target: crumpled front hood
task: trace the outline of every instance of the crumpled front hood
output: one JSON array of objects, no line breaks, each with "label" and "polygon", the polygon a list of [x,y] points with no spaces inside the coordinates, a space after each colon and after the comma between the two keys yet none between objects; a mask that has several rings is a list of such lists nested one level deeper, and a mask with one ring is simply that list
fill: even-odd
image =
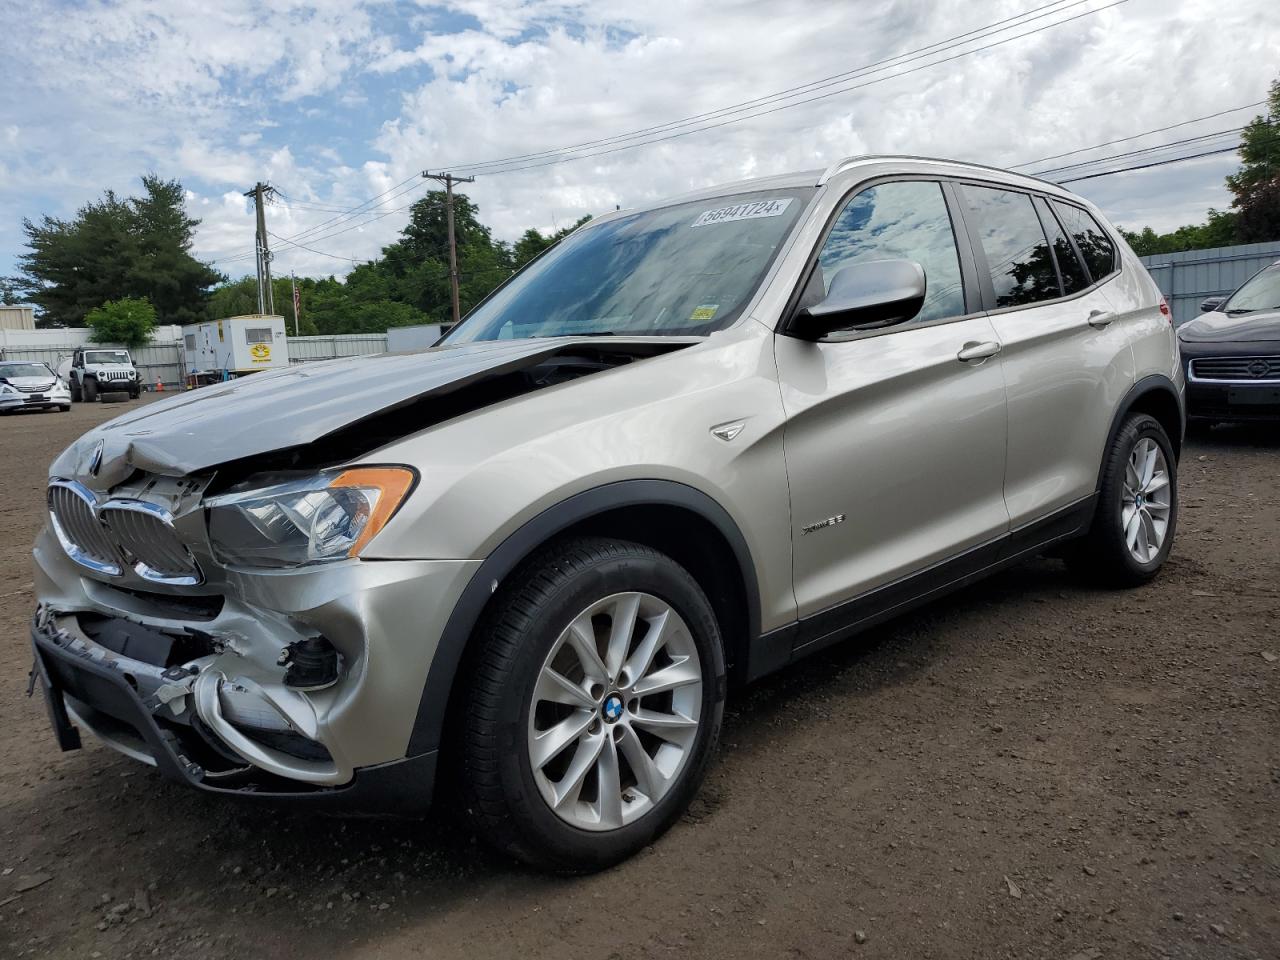
[{"label": "crumpled front hood", "polygon": [[1233,316],[1220,312],[1210,312],[1195,318],[1182,325],[1178,330],[1179,337],[1187,342],[1280,341],[1280,311],[1267,311]]},{"label": "crumpled front hood", "polygon": [[261,372],[219,385],[204,387],[140,407],[85,434],[53,462],[51,476],[76,477],[95,489],[108,489],[137,469],[173,476],[184,475],[234,460],[307,444],[372,415],[407,404],[431,392],[458,388],[482,376],[527,366],[578,341],[560,338],[469,343],[410,353],[378,355],[299,364],[283,370]]}]

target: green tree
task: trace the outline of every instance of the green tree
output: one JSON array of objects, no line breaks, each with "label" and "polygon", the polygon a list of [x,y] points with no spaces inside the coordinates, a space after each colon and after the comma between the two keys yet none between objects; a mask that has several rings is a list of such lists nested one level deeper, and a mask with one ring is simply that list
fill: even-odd
[{"label": "green tree", "polygon": [[1186,225],[1164,234],[1158,234],[1148,226],[1136,233],[1120,229],[1126,240],[1139,256],[1163,254],[1225,246],[1238,242],[1235,238],[1236,213],[1209,209],[1207,223],[1195,225]]},{"label": "green tree", "polygon": [[570,226],[545,235],[535,228],[529,229],[515,242],[512,253],[513,264],[517,269],[527,263],[584,224],[591,220],[591,215],[585,215]]},{"label": "green tree", "polygon": [[182,324],[202,318],[209,288],[221,278],[210,266],[195,259],[190,253],[194,232],[200,221],[186,216],[181,183],[149,175],[142,177],[143,196],[123,199],[109,190],[101,200],[84,205],[70,221],[46,216],[39,223],[23,220],[29,250],[19,257],[20,276],[15,279],[18,294],[40,307],[42,326],[83,326],[88,312],[112,299],[145,298],[154,305],[162,322]]},{"label": "green tree", "polygon": [[[229,317],[249,315],[258,313],[257,278],[247,276],[238,280],[224,282],[210,292],[206,313],[209,319],[224,319]],[[288,335],[294,335],[295,325],[291,278],[273,278],[272,288],[276,313],[284,318]],[[299,335],[314,335],[318,332],[314,324],[307,315],[308,290],[314,288],[315,281],[309,278],[302,278],[297,281],[303,304],[302,319],[297,329]]]},{"label": "green tree", "polygon": [[121,343],[132,348],[147,344],[156,325],[156,310],[146,298],[125,298],[119,300],[109,301],[89,311],[86,317],[86,323],[91,329],[91,339],[97,343]]},{"label": "green tree", "polygon": [[1280,79],[1270,85],[1268,100],[1268,117],[1257,116],[1242,130],[1240,154],[1242,159],[1241,169],[1227,178],[1227,185],[1234,197],[1232,205],[1236,212],[1236,242],[1260,242],[1280,239]]}]

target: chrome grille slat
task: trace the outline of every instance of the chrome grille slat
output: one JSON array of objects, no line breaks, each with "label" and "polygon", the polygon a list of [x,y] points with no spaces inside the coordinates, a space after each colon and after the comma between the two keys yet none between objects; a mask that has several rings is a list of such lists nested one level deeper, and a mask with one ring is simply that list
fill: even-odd
[{"label": "chrome grille slat", "polygon": [[74,481],[54,479],[48,488],[48,503],[54,532],[70,557],[87,568],[113,576],[122,574],[122,562],[132,566],[135,574],[145,580],[176,585],[195,585],[204,581],[199,566],[172,526],[172,517],[163,507],[143,500],[118,499],[99,504],[91,490]]},{"label": "chrome grille slat", "polygon": [[69,486],[55,485],[49,488],[49,507],[59,538],[72,557],[93,569],[114,573],[119,573],[119,559],[109,537],[96,517],[87,492],[81,493]]},{"label": "chrome grille slat", "polygon": [[138,504],[126,505],[116,502],[105,505],[101,511],[103,521],[124,550],[161,579],[199,578],[199,570],[189,553],[179,540],[171,525],[157,512],[151,512],[149,505]]},{"label": "chrome grille slat", "polygon": [[1245,357],[1218,357],[1196,358],[1191,361],[1191,372],[1193,379],[1204,381],[1220,381],[1257,382],[1280,381],[1280,356],[1261,357],[1255,356]]}]

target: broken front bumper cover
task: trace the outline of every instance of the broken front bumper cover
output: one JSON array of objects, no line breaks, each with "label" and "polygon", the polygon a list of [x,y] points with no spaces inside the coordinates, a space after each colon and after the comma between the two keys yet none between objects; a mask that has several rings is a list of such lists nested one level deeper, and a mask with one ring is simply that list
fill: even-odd
[{"label": "broken front bumper cover", "polygon": [[[312,776],[298,775],[301,761],[293,760],[290,778],[274,776],[252,761],[275,761],[279,756],[228,722],[227,713],[237,714],[237,693],[279,709],[262,690],[244,689],[240,679],[232,683],[216,670],[191,672],[182,668],[160,668],[111,651],[68,627],[42,606],[30,626],[34,658],[30,693],[39,683],[60,748],[66,752],[82,745],[76,723],[86,727],[110,746],[135,759],[155,766],[164,777],[210,792],[264,798],[312,801],[365,813],[411,814],[424,812],[432,792],[437,754],[433,753],[340,773],[333,769],[331,759],[312,761]],[[225,701],[219,694],[230,683],[232,698]]]}]

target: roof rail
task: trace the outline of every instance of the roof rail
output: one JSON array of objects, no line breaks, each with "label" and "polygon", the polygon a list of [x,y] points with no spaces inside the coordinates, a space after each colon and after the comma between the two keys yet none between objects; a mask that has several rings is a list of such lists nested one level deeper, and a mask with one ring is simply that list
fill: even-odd
[{"label": "roof rail", "polygon": [[1068,189],[1053,181],[1033,175],[991,165],[945,158],[900,154],[869,154],[846,157],[835,162],[825,169],[815,185],[821,186],[828,182],[831,178],[860,162],[871,160],[898,160],[921,161],[954,165],[971,169],[986,170],[1009,176],[1014,176],[1042,183],[1070,193]]},{"label": "roof rail", "polygon": [[846,169],[855,163],[863,160],[872,159],[872,155],[856,155],[843,158],[834,162],[825,169],[819,177],[816,185],[821,186],[828,182],[832,177]]}]

